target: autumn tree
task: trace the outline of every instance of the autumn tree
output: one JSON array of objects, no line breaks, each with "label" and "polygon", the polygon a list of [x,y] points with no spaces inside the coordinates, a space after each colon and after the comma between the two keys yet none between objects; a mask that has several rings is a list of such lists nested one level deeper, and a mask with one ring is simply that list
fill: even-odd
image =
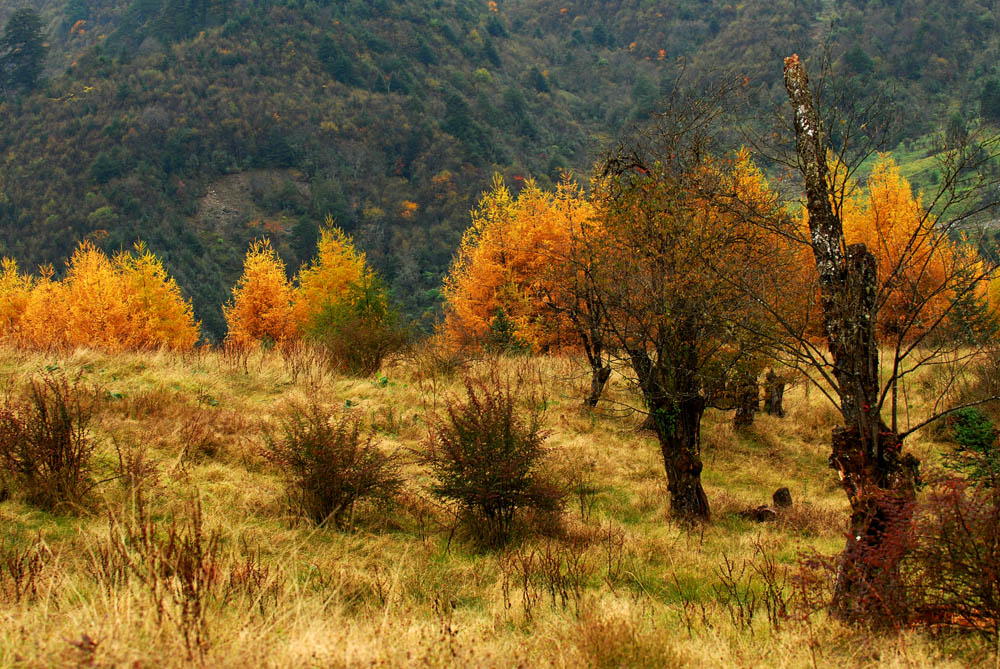
[{"label": "autumn tree", "polygon": [[607,330],[618,356],[628,364],[659,442],[666,471],[672,513],[683,518],[709,519],[711,510],[701,483],[700,424],[707,404],[750,353],[758,352],[766,343],[749,329],[735,326],[739,322],[768,318],[757,301],[736,287],[743,282],[772,280],[773,248],[766,231],[745,223],[755,217],[772,216],[778,202],[745,152],[726,159],[718,125],[731,89],[723,85],[708,92],[678,89],[668,101],[669,105],[651,127],[618,147],[605,161],[596,195],[604,234],[592,242],[601,248],[601,261],[592,274],[593,287],[607,316]]},{"label": "autumn tree", "polygon": [[0,338],[7,342],[16,344],[20,343],[23,327],[24,315],[28,305],[34,285],[33,278],[20,272],[16,261],[10,258],[3,258],[0,262]]},{"label": "autumn tree", "polygon": [[[811,250],[818,283],[822,344],[805,335],[797,338],[793,352],[802,368],[839,408],[844,423],[833,430],[831,464],[836,469],[851,506],[850,535],[840,565],[834,603],[841,615],[864,616],[891,599],[889,589],[898,585],[898,570],[892,565],[876,565],[871,558],[882,550],[887,528],[906,519],[910,502],[914,499],[918,460],[903,450],[904,438],[948,412],[967,406],[970,402],[949,402],[948,392],[981,350],[972,343],[982,342],[992,326],[974,306],[984,291],[989,272],[970,254],[953,245],[950,236],[959,224],[987,206],[981,198],[985,183],[982,168],[992,158],[987,146],[964,143],[944,154],[940,189],[926,202],[914,197],[891,163],[884,160],[873,172],[866,197],[852,194],[853,174],[876,149],[875,136],[849,105],[831,108],[820,105],[798,56],[785,59],[785,83],[792,109],[795,146],[793,165],[803,178],[809,231],[799,239]],[[930,413],[901,422],[906,396],[916,372],[930,364],[951,371],[938,394],[930,399]],[[830,141],[831,127],[838,129],[838,143]]]},{"label": "autumn tree", "polygon": [[16,340],[17,344],[23,348],[47,350],[64,348],[68,345],[67,322],[65,315],[66,297],[64,284],[54,279],[54,269],[50,264],[40,268],[39,278],[32,280],[32,288],[27,300]]},{"label": "autumn tree", "polygon": [[135,243],[133,252],[118,252],[112,261],[120,276],[124,298],[131,323],[125,346],[131,350],[151,350],[163,347],[178,351],[187,350],[193,347],[199,338],[199,324],[195,321],[191,302],[183,297],[176,282],[167,272],[161,261],[142,241]]},{"label": "autumn tree", "polygon": [[550,271],[554,258],[564,256],[569,238],[569,219],[590,206],[579,192],[570,198],[568,185],[559,197],[562,203],[558,208],[551,195],[541,190],[533,181],[529,181],[517,196],[512,195],[500,176],[496,175],[490,190],[483,195],[472,215],[472,224],[465,233],[444,285],[446,308],[444,331],[447,339],[454,347],[481,346],[497,333],[498,324],[504,323],[508,339],[517,341],[536,352],[550,350],[566,343],[570,331],[565,317],[545,305],[539,298],[540,284],[546,280],[555,280]]},{"label": "autumn tree", "polygon": [[595,407],[611,372],[605,343],[602,309],[587,276],[600,260],[593,245],[583,242],[584,238],[593,239],[600,229],[594,207],[582,187],[566,176],[552,193],[544,191],[530,180],[515,198],[497,176],[490,191],[483,195],[445,283],[446,310],[445,333],[454,346],[473,345],[498,348],[525,346],[536,352],[559,349],[583,351],[591,370],[591,389],[585,401],[588,406]]},{"label": "autumn tree", "polygon": [[371,276],[371,269],[367,266],[364,253],[357,251],[350,237],[333,224],[332,217],[327,216],[325,228],[321,228],[314,259],[300,269],[296,279],[297,284],[293,296],[292,319],[301,333],[314,327],[317,319],[324,309],[344,299],[353,284],[362,282]]},{"label": "autumn tree", "polygon": [[245,349],[252,349],[261,345],[270,346],[279,345],[296,336],[296,330],[292,315],[292,286],[286,274],[285,266],[271,245],[267,238],[252,241],[244,261],[243,273],[232,291],[231,301],[222,309],[228,328],[227,343]]},{"label": "autumn tree", "polygon": [[70,347],[81,346],[94,346],[113,352],[124,350],[131,332],[130,314],[121,277],[106,254],[86,240],[75,250],[68,263],[63,285],[65,328],[67,343]]},{"label": "autumn tree", "polygon": [[14,260],[4,259],[0,268],[0,331],[5,341],[24,348],[46,349],[85,346],[110,351],[159,349],[185,350],[193,347],[199,336],[199,325],[194,320],[190,302],[185,300],[158,258],[140,241],[133,252],[120,252],[112,259],[90,242],[82,242],[67,263],[66,276],[60,281],[55,279],[52,267],[43,267],[39,277],[21,274]]},{"label": "autumn tree", "polygon": [[564,317],[570,331],[575,334],[573,342],[583,350],[591,371],[590,391],[585,399],[585,406],[596,407],[612,372],[606,325],[606,314],[600,297],[592,280],[602,261],[603,238],[604,230],[596,209],[578,184],[565,178],[559,185],[550,205],[562,235],[561,243],[547,250],[548,260],[536,285],[536,289],[544,305]]},{"label": "autumn tree", "polygon": [[329,363],[338,370],[358,375],[376,373],[387,355],[400,348],[406,340],[406,334],[383,282],[366,263],[365,255],[356,249],[350,236],[334,225],[329,215],[318,240],[316,257],[299,271],[293,296],[292,317],[299,336],[320,345],[326,353]]}]

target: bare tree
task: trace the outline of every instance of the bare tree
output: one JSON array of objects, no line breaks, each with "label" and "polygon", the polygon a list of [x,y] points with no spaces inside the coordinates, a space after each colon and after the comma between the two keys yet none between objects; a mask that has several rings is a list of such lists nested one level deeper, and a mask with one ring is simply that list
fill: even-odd
[{"label": "bare tree", "polygon": [[553,311],[566,317],[584,351],[591,373],[590,391],[584,401],[585,406],[592,408],[596,407],[612,372],[610,353],[606,344],[606,316],[600,299],[590,278],[601,259],[597,248],[591,243],[582,243],[587,236],[593,234],[592,222],[580,221],[577,227],[570,231],[570,243],[564,251],[550,255],[550,272],[558,280],[541,282],[538,289],[542,302]]},{"label": "bare tree", "polygon": [[[777,219],[772,225],[784,225],[787,238],[803,242],[811,250],[818,279],[821,332],[808,331],[808,318],[775,308],[773,314],[792,338],[784,353],[839,407],[844,423],[833,431],[830,464],[837,471],[851,505],[850,534],[839,571],[834,606],[848,617],[867,614],[868,603],[889,600],[887,589],[898,583],[892,566],[874,567],[870,556],[882,549],[887,528],[895,522],[907,522],[907,509],[914,498],[919,462],[903,450],[904,438],[950,411],[992,398],[977,398],[955,401],[952,391],[981,351],[992,322],[976,303],[991,271],[970,254],[955,249],[950,234],[989,204],[981,199],[985,184],[982,168],[992,157],[989,145],[977,144],[973,138],[943,154],[940,188],[920,213],[905,239],[894,241],[894,254],[879,254],[884,264],[880,267],[872,250],[864,244],[848,244],[844,230],[845,203],[850,200],[854,174],[877,148],[876,133],[862,133],[863,119],[855,112],[842,113],[837,122],[838,143],[831,142],[830,115],[824,118],[803,64],[796,55],[785,60],[784,79],[792,109],[796,145],[793,164],[803,180],[808,218],[806,237],[790,221]],[[935,366],[949,368],[927,415],[904,422],[900,419],[909,385],[917,372]],[[878,237],[876,252],[890,240]]]}]

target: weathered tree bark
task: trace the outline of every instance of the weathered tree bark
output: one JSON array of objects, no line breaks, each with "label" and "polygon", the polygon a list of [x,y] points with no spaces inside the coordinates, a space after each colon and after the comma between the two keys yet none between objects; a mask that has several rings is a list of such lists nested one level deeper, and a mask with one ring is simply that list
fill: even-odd
[{"label": "weathered tree bark", "polygon": [[785,387],[785,383],[783,378],[775,373],[773,369],[769,369],[765,377],[764,411],[769,415],[780,417],[784,417],[785,413],[783,407],[783,395]]},{"label": "weathered tree bark", "polygon": [[699,397],[693,397],[676,404],[662,422],[657,418],[657,434],[660,444],[667,476],[671,514],[686,519],[710,520],[711,515],[708,500],[701,483],[700,476],[703,466],[700,456],[700,423],[705,407],[704,400]]},{"label": "weathered tree bark", "polygon": [[833,372],[845,425],[834,429],[830,465],[837,470],[851,505],[851,533],[841,560],[834,597],[834,609],[845,617],[855,618],[886,611],[874,611],[895,599],[890,591],[897,584],[898,566],[883,563],[887,533],[893,523],[906,522],[908,510],[915,496],[916,458],[901,456],[902,439],[882,422],[879,410],[878,344],[875,328],[877,280],[876,259],[862,243],[846,247],[841,221],[833,211],[827,165],[827,144],[812,97],[805,68],[796,55],[785,59],[784,80],[794,112],[798,164],[805,182],[811,244],[819,277],[825,336],[833,359]]}]

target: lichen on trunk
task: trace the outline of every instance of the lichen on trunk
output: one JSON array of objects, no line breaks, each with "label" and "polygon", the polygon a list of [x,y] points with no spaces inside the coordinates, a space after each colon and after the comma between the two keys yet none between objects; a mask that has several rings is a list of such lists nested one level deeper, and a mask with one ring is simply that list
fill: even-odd
[{"label": "lichen on trunk", "polygon": [[863,618],[874,607],[891,601],[897,565],[883,562],[876,566],[872,556],[885,554],[888,532],[893,523],[908,522],[907,510],[914,498],[918,463],[915,457],[903,455],[900,435],[885,425],[880,416],[878,341],[875,327],[878,268],[874,256],[862,243],[846,247],[842,224],[831,206],[831,186],[826,166],[827,147],[804,67],[796,55],[785,60],[785,83],[795,116],[794,125],[799,166],[804,178],[811,244],[818,273],[825,336],[833,361],[832,371],[844,424],[833,431],[830,464],[837,471],[851,506],[850,532],[841,561],[833,602],[834,610],[847,618]]}]

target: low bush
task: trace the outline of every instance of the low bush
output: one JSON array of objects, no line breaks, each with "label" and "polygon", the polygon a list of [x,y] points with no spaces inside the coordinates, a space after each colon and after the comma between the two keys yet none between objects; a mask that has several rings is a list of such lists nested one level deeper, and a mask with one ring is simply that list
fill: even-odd
[{"label": "low bush", "polygon": [[936,484],[917,511],[913,543],[904,561],[905,576],[911,594],[912,608],[919,623],[975,630],[996,642],[1000,633],[1000,491],[996,488],[970,485],[968,481],[955,478],[946,478]]},{"label": "low bush", "polygon": [[87,431],[92,412],[78,381],[71,382],[63,375],[51,374],[30,380],[25,397],[7,395],[0,410],[0,468],[5,478],[9,477],[29,502],[50,510],[54,510],[79,504],[91,488],[91,456],[95,447]]},{"label": "low bush", "polygon": [[325,350],[330,366],[339,371],[358,376],[368,376],[378,371],[387,356],[402,349],[408,340],[397,313],[391,306],[388,294],[378,277],[370,276],[360,282],[350,285],[346,297],[328,305],[319,312],[307,329],[306,335],[309,340],[318,344]]},{"label": "low bush", "polygon": [[546,451],[544,444],[547,434],[542,428],[542,411],[536,403],[522,414],[517,405],[516,392],[493,375],[488,382],[465,379],[466,402],[451,401],[443,417],[434,418],[423,460],[432,470],[435,480],[431,490],[438,497],[458,505],[474,533],[488,545],[503,545],[509,540],[517,512],[526,508],[549,512],[561,508],[564,492],[544,475],[542,466]]},{"label": "low bush", "polygon": [[362,435],[360,414],[345,411],[334,417],[318,405],[312,404],[307,406],[292,405],[281,418],[279,436],[265,435],[269,457],[279,468],[286,478],[288,495],[294,506],[317,524],[324,524],[331,519],[338,528],[345,528],[345,516],[359,500],[390,501],[401,485],[397,459],[381,450],[373,437]]}]

